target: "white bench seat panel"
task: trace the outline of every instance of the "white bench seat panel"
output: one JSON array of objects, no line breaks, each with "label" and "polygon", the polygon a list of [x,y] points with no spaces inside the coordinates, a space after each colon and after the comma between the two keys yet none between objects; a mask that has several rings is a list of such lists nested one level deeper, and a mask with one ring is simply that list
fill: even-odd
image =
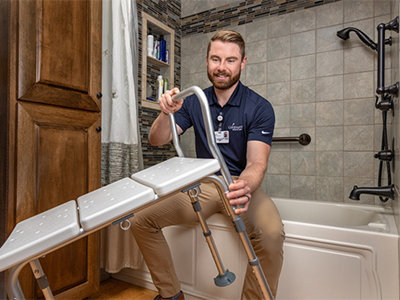
[{"label": "white bench seat panel", "polygon": [[76,201],[72,200],[63,204],[18,223],[6,241],[0,249],[0,272],[29,259],[37,256],[79,235],[80,231],[78,220]]},{"label": "white bench seat panel", "polygon": [[132,175],[131,178],[143,184],[153,188],[158,196],[163,196],[197,182],[204,178],[217,172],[220,168],[218,160],[214,159],[202,159],[178,157],[174,157],[163,162],[139,172]]},{"label": "white bench seat panel", "polygon": [[154,200],[155,196],[153,189],[143,185],[129,178],[125,178],[96,190],[82,196],[77,199],[79,209],[80,221],[82,228],[86,231],[92,230],[100,226],[117,220],[127,215],[137,208]]}]

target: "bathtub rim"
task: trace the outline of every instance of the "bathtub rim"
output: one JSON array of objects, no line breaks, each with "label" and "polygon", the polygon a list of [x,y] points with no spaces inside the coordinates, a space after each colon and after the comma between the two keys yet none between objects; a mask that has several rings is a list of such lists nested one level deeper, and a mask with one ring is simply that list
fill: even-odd
[{"label": "bathtub rim", "polygon": [[341,230],[346,230],[367,232],[372,233],[378,234],[382,234],[399,237],[400,239],[395,221],[393,207],[371,205],[367,204],[356,204],[344,203],[332,202],[316,200],[309,200],[297,199],[278,197],[270,197],[274,201],[297,202],[295,203],[302,202],[310,204],[315,204],[321,206],[335,206],[348,208],[372,212],[376,212],[382,216],[382,220],[377,223],[381,223],[383,222],[386,224],[386,228],[367,226],[369,225],[353,226],[329,225],[309,222],[290,220],[282,218],[282,222],[285,224],[290,224],[300,226],[306,226],[328,228],[335,228]]}]

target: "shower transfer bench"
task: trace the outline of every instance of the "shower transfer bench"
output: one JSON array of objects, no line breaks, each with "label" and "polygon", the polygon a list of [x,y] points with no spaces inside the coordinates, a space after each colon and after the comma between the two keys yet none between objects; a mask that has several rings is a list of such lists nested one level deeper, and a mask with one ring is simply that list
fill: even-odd
[{"label": "shower transfer bench", "polygon": [[[233,181],[228,169],[215,141],[207,99],[201,89],[197,87],[192,87],[172,97],[174,101],[184,98],[195,93],[200,102],[209,146],[215,159],[205,159],[185,158],[179,144],[174,116],[170,113],[170,119],[173,141],[179,157],[174,157],[154,166],[134,174],[129,178],[125,178],[84,195],[75,200],[70,201],[18,223],[6,241],[0,249],[0,272],[7,270],[7,292],[10,299],[15,300],[25,299],[18,278],[23,267],[29,263],[39,286],[44,295],[45,299],[54,299],[47,279],[38,259],[43,256],[111,224],[123,224],[137,212],[176,193],[187,192],[197,216],[219,273],[214,280],[217,286],[227,286],[235,280],[235,275],[224,268],[207,225],[201,211],[197,197],[200,192],[200,181],[205,180],[213,182],[218,190],[227,212],[239,236],[265,299],[273,299],[272,295],[258,260],[248,238],[243,220],[233,212],[236,207],[230,205],[225,195],[229,191],[228,187]],[[223,178],[213,175],[218,171],[222,172]]]}]

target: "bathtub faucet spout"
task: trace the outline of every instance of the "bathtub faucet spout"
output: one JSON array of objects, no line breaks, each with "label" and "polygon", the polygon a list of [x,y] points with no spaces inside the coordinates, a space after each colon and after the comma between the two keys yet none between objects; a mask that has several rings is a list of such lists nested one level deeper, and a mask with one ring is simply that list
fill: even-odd
[{"label": "bathtub faucet spout", "polygon": [[392,199],[393,201],[394,197],[395,189],[393,184],[389,186],[377,187],[358,187],[356,184],[350,194],[349,198],[353,200],[360,200],[360,195],[363,194],[367,194],[379,196]]}]

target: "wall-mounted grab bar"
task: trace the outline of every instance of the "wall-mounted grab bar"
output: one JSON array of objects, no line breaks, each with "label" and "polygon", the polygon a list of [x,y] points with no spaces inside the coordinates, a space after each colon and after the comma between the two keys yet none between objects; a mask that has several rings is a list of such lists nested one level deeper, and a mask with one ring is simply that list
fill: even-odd
[{"label": "wall-mounted grab bar", "polygon": [[308,145],[311,141],[311,139],[310,135],[304,133],[297,137],[273,137],[272,142],[299,142],[299,144],[304,146]]},{"label": "wall-mounted grab bar", "polygon": [[[385,38],[385,30],[395,31],[397,34],[399,31],[399,18],[398,16],[387,24],[381,23],[377,26],[378,36],[377,50],[378,54],[377,85],[376,94],[381,95],[387,93],[398,96],[399,86],[398,82],[390,86],[385,87],[385,78],[384,80],[385,72],[385,45],[387,44],[392,45],[392,41],[391,37],[388,39]],[[389,43],[386,41],[389,40]]]}]

